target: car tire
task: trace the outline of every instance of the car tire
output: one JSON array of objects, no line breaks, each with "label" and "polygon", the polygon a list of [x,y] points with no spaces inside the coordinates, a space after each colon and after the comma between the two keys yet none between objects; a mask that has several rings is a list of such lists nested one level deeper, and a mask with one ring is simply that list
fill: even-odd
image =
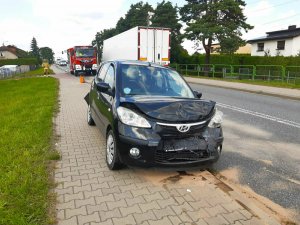
[{"label": "car tire", "polygon": [[88,105],[87,114],[87,121],[88,125],[92,126],[96,124],[95,123],[92,117],[91,112],[90,105]]},{"label": "car tire", "polygon": [[109,169],[112,170],[117,170],[121,168],[122,166],[122,165],[119,160],[117,146],[116,139],[114,134],[112,130],[111,130],[107,133],[106,140],[106,163]]}]

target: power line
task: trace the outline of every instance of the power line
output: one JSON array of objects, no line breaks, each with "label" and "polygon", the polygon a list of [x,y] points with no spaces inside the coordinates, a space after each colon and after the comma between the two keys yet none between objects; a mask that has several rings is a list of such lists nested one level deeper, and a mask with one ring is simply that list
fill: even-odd
[{"label": "power line", "polygon": [[261,8],[263,9],[251,10],[249,12],[265,11],[264,10],[273,8],[284,5],[291,3],[289,2],[294,2],[299,0],[292,0],[290,1],[289,1],[275,5],[269,7]]},{"label": "power line", "polygon": [[246,5],[250,5],[261,1],[262,0],[256,0],[258,1],[249,2],[251,3],[246,3]]},{"label": "power line", "polygon": [[295,15],[282,18],[270,21],[267,21],[269,22],[262,24],[264,25],[273,23],[278,21],[287,19],[295,17],[299,15],[300,15],[300,13],[299,13],[295,14]]}]

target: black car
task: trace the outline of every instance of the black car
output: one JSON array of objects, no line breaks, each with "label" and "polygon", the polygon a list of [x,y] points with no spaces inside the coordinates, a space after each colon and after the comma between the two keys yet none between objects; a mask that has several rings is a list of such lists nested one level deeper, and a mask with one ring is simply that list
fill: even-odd
[{"label": "black car", "polygon": [[201,94],[192,90],[182,77],[174,70],[152,63],[137,61],[111,61],[102,63],[91,85],[90,91],[85,98],[88,104],[87,121],[89,125],[96,124],[106,138],[106,161],[109,168],[113,170],[119,168],[122,164],[142,166],[189,166],[216,162],[219,158],[222,150],[223,136],[221,125],[223,113],[217,110],[215,102],[200,99]]}]

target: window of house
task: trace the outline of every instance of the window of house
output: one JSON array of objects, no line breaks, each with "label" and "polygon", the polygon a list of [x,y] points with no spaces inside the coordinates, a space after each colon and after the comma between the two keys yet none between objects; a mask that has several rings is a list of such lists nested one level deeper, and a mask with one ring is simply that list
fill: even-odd
[{"label": "window of house", "polygon": [[264,43],[259,43],[257,44],[258,48],[257,51],[264,51]]},{"label": "window of house", "polygon": [[277,50],[284,50],[285,48],[285,41],[278,41],[277,44]]}]

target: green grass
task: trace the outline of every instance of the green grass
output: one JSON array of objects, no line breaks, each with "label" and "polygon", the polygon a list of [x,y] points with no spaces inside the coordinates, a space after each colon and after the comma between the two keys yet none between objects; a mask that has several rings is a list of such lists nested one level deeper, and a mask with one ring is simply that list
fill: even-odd
[{"label": "green grass", "polygon": [[49,159],[58,159],[57,153],[53,153],[51,144],[53,132],[52,119],[57,106],[58,87],[58,83],[56,79],[49,77],[31,78],[4,80],[0,81],[0,167],[0,224],[11,225],[36,224],[38,225],[49,224],[51,220],[49,213],[50,203],[49,198],[49,193],[52,183],[49,176]]},{"label": "green grass", "polygon": [[[39,68],[35,70],[29,71],[25,73],[20,74],[20,76],[26,76],[24,77],[33,76],[43,75],[44,74],[44,70],[41,66],[41,68]],[[49,69],[49,74],[54,74],[53,70]]]},{"label": "green grass", "polygon": [[300,89],[300,83],[295,84],[283,82],[281,81],[272,81],[254,80],[245,80],[233,79],[215,78],[204,76],[194,76],[184,75],[182,76],[197,78],[215,80],[226,81],[228,82],[243,83],[257,85],[275,87],[285,88],[296,89]]}]

